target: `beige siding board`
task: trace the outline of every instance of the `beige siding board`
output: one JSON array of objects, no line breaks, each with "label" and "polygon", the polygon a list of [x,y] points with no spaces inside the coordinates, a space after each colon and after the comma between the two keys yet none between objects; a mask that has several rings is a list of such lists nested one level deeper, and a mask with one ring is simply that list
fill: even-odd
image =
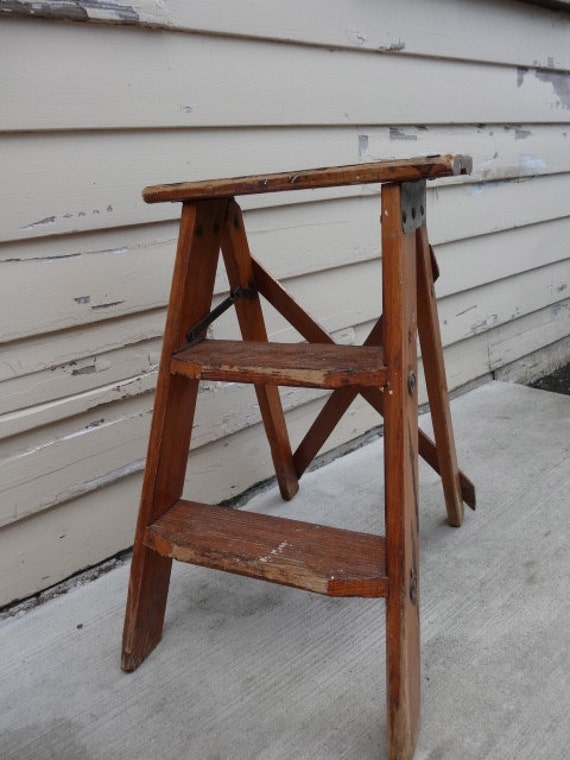
[{"label": "beige siding board", "polygon": [[[0,285],[0,317],[3,339],[8,342],[18,338],[52,332],[158,308],[165,305],[170,284],[173,255],[173,245],[165,247],[165,257],[161,257],[154,246],[142,250],[92,254],[0,264],[1,269],[6,270]],[[26,299],[15,299],[11,293],[26,292]]]},{"label": "beige siding board", "polygon": [[161,336],[164,328],[165,310],[161,309],[157,312],[142,313],[117,320],[111,320],[77,330],[72,330],[54,334],[35,336],[26,340],[5,345],[0,352],[0,380],[9,380],[51,368],[63,366],[72,365],[69,369],[73,372],[74,362],[88,360],[119,348]]},{"label": "beige siding board", "polygon": [[570,267],[566,260],[542,268],[493,282],[471,290],[455,294],[441,300],[439,304],[439,312],[443,343],[447,345],[476,335],[525,315],[556,304],[564,299],[570,285]]},{"label": "beige siding board", "polygon": [[[160,354],[161,339],[154,339],[96,355],[79,358],[71,362],[6,380],[0,384],[0,414],[22,410],[29,412],[30,405],[48,405],[53,400],[64,401],[67,396],[77,400],[99,393],[108,400],[121,398],[123,394],[132,395],[144,380],[145,375],[156,370]],[[0,428],[3,422],[0,416]]]},{"label": "beige siding board", "polygon": [[[10,523],[87,493],[142,469],[144,463],[152,405],[152,396],[146,395],[138,398],[125,400],[69,420],[62,420],[43,433],[34,431],[4,441],[0,466],[1,500],[0,524]],[[241,386],[219,387],[201,393],[192,445],[198,450],[214,440],[225,440],[231,435],[259,422],[259,410],[251,388]],[[323,394],[296,392],[284,395],[285,405],[294,417],[298,408]],[[269,475],[261,471],[249,485]],[[255,457],[248,468],[254,471],[257,466]],[[218,422],[212,426],[212,417]]]},{"label": "beige siding board", "polygon": [[[0,418],[0,437],[7,436],[108,402],[146,391],[154,381],[138,376],[157,367],[160,340],[139,343],[99,355],[77,358],[71,362],[6,380],[0,386],[4,416]],[[568,255],[564,242],[570,235],[570,217],[545,223],[442,245],[436,249],[443,273],[437,287],[440,297],[460,292],[556,262],[564,262]],[[309,305],[310,309],[329,330],[350,330],[351,325],[361,323],[380,311],[379,284],[380,269],[378,260],[373,259],[359,263],[289,279],[287,284],[298,300]],[[272,339],[295,340],[299,337],[268,308],[268,325]],[[235,319],[229,314],[211,328],[213,337],[239,337]],[[60,298],[55,292],[54,303],[59,303]],[[362,205],[372,199],[360,199]],[[468,301],[473,294],[467,293],[465,297]],[[457,193],[457,188],[450,188],[450,192]],[[16,312],[15,326],[20,318]],[[467,311],[476,308],[469,304]],[[368,305],[363,313],[362,304]],[[514,183],[516,190],[521,183]]]},{"label": "beige siding board", "polygon": [[511,229],[481,237],[471,238],[437,247],[436,252],[441,272],[436,288],[440,296],[463,292],[491,282],[498,281],[553,264],[560,263],[560,271],[570,275],[570,259],[567,242],[570,237],[570,216],[561,219],[520,228]]},{"label": "beige siding board", "polygon": [[[156,372],[149,372],[142,375],[136,376],[105,386],[98,386],[92,390],[86,392],[62,396],[48,402],[38,403],[35,394],[28,397],[33,399],[34,404],[17,410],[7,412],[0,415],[0,439],[7,438],[35,428],[50,424],[61,419],[72,417],[122,399],[138,396],[154,389],[156,382]],[[50,389],[53,393],[57,392],[50,383]]]},{"label": "beige siding board", "polygon": [[[96,240],[102,246],[113,241],[113,230],[106,237],[100,233],[89,236],[37,240],[4,247],[4,261],[0,260],[0,289],[5,288],[4,298],[0,296],[0,314],[4,340],[58,330],[166,305],[175,247],[175,224],[136,229],[130,240],[123,233],[121,246],[113,249],[88,250]],[[379,253],[379,199],[354,199],[341,202],[292,206],[288,209],[265,210],[248,214],[246,222],[253,251],[271,267],[276,276],[283,278],[367,259]],[[28,300],[19,302],[9,296],[23,285],[29,290],[29,300],[35,304],[30,310]],[[217,292],[226,292],[228,285],[224,274],[220,271],[216,285]],[[87,247],[88,253],[76,253],[80,246]]]},{"label": "beige siding board", "polygon": [[[11,278],[11,288],[27,287],[29,301],[41,304],[42,309],[36,312],[29,309],[28,302],[19,304],[6,296],[2,300],[6,307],[2,311],[3,334],[7,340],[26,335],[37,335],[93,322],[97,319],[110,319],[165,305],[171,271],[150,255],[148,259],[148,270],[144,273],[134,273],[141,257],[138,253],[126,262],[126,269],[121,268],[125,260],[121,255],[116,262],[107,256],[100,257],[94,256],[61,260],[61,266],[48,265],[48,275],[36,281],[31,277],[37,270],[35,262],[15,265],[22,268],[18,278]],[[335,268],[311,273],[300,279],[297,290],[304,292],[307,287],[320,290],[338,285],[339,275]],[[343,276],[347,278],[347,288],[357,287],[359,264],[352,264]],[[338,317],[331,317],[330,328],[335,330],[350,324],[339,320],[347,319],[339,313]],[[368,282],[358,285],[363,294],[372,296]],[[109,308],[97,308],[103,297],[108,300]],[[216,323],[215,328],[230,318],[229,314]],[[228,289],[220,277],[222,294]],[[326,302],[326,292],[317,295]],[[358,315],[361,305],[357,305],[353,314]],[[101,281],[97,268],[104,270]],[[322,282],[315,285],[315,276]]]},{"label": "beige siding board", "polygon": [[[36,430],[8,440],[2,444],[2,461],[0,465],[1,501],[0,522],[4,523],[21,518],[101,487],[109,480],[113,480],[132,471],[141,469],[146,449],[152,403],[150,397],[142,397],[125,400],[106,409],[97,410],[98,419],[94,412],[51,426],[46,435]],[[9,450],[15,447],[19,449],[13,453]]]},{"label": "beige siding board", "polygon": [[570,297],[538,311],[502,325],[498,328],[488,332],[489,365],[491,370],[497,370],[547,346],[570,336]]},{"label": "beige siding board", "polygon": [[570,183],[570,174],[559,174],[515,180],[506,179],[490,182],[455,185],[428,190],[428,220],[431,242],[435,245],[446,244],[461,239],[474,237],[554,220],[570,216],[570,195],[567,190]]},{"label": "beige siding board", "polygon": [[[550,68],[570,68],[570,54],[567,43],[570,21],[569,16],[523,6],[519,3],[488,0],[452,6],[445,0],[430,1],[420,0],[387,0],[361,5],[338,0],[328,0],[325,13],[321,0],[290,0],[286,3],[257,0],[248,3],[248,13],[230,0],[214,5],[196,0],[167,0],[159,5],[152,0],[134,3],[143,21],[179,29],[298,41],[306,43],[371,50],[397,50],[401,54],[433,56],[499,62],[530,66],[541,65]],[[518,31],[516,35],[511,32],[515,24]]]},{"label": "beige siding board", "polygon": [[[151,239],[148,246],[85,254],[25,258],[19,261],[0,262],[0,300],[0,319],[4,341],[67,329],[162,307],[166,303],[170,280],[174,247],[174,240],[157,244]],[[570,232],[570,216],[531,226],[522,231],[506,230],[497,237],[487,236],[483,242],[476,237],[499,225],[504,204],[518,210],[510,212],[508,221],[516,226],[540,212],[570,213],[570,201],[561,181],[554,181],[552,190],[534,204],[535,195],[526,183],[476,186],[467,191],[460,185],[432,195],[429,217],[434,216],[434,245],[454,228],[468,239],[442,246],[443,255],[450,259],[451,268],[443,267],[445,280],[455,283],[450,288],[461,290],[489,279],[521,271],[522,267],[530,268],[569,256],[563,242]],[[379,256],[378,198],[346,200],[346,208],[337,201],[305,207],[297,206],[288,214],[283,210],[255,214],[267,217],[262,226],[252,225],[251,246],[277,277],[286,280],[308,276],[305,289],[335,287],[333,268],[349,266],[346,287],[348,301],[351,292],[362,297],[359,266]],[[464,249],[458,274],[461,280],[454,279],[453,260],[446,252],[460,247]],[[225,279],[220,272],[216,291],[223,293],[228,289]],[[26,292],[26,299],[14,299],[12,293]],[[348,326],[336,323],[333,330]],[[465,230],[460,222],[467,219]]]},{"label": "beige siding board", "polygon": [[[46,24],[18,21],[0,26],[0,45],[11,65],[0,70],[0,89],[9,87],[14,99],[0,117],[1,130],[102,129],[165,127],[212,127],[223,126],[356,124],[518,122],[563,122],[568,120],[568,74],[561,71],[553,82],[534,71],[522,72],[508,66],[465,62],[451,66],[446,60],[366,53],[348,50],[340,51],[260,41],[247,43],[230,38],[82,25]],[[34,51],[39,50],[51,66],[38,66]],[[50,92],[38,109],[38,92]],[[89,98],[85,97],[84,77],[89,77]]]},{"label": "beige siding board", "polygon": [[[487,124],[444,127],[402,126],[397,133],[392,132],[392,149],[402,158],[429,154],[436,152],[467,153],[473,157],[473,170],[469,178],[455,178],[440,181],[446,185],[455,182],[475,183],[513,178],[568,172],[570,133],[570,119],[567,114],[565,122],[561,124],[513,123],[497,123],[499,119],[493,119]],[[367,137],[367,150],[362,152],[365,160],[379,160],[386,148],[386,130],[361,128],[361,133]]]},{"label": "beige siding board", "polygon": [[31,595],[56,583],[77,572],[99,562],[131,545],[140,493],[140,476],[135,476],[118,481],[107,487],[37,515],[4,528],[0,532],[0,606]]},{"label": "beige siding board", "polygon": [[480,377],[488,375],[508,363],[514,362],[540,349],[563,339],[570,334],[570,299],[551,305],[502,324],[450,345],[445,348],[446,371],[449,387],[453,390],[461,387]]},{"label": "beige siding board", "polygon": [[[456,178],[455,182],[469,183],[570,172],[570,111],[565,124],[474,125],[454,126],[434,125],[423,128],[403,125],[399,120],[391,128],[382,126],[207,130],[144,130],[131,132],[0,135],[0,160],[12,184],[1,189],[3,212],[0,222],[0,241],[10,241],[40,238],[45,241],[56,235],[109,229],[107,238],[102,232],[79,243],[64,238],[48,243],[53,256],[87,251],[133,247],[143,242],[147,233],[132,226],[178,219],[181,204],[143,204],[140,191],[147,184],[319,166],[335,165],[444,152],[472,154],[475,168],[471,177]],[[297,204],[302,201],[375,192],[373,185],[362,188],[340,188],[323,191],[303,191],[244,197],[244,208]],[[156,228],[157,241],[166,242],[175,236],[175,227]],[[0,249],[0,259],[30,255],[12,246]]]},{"label": "beige siding board", "polygon": [[[401,55],[433,56],[552,68],[570,68],[566,34],[570,31],[569,16],[500,0],[483,0],[454,9],[444,0],[431,0],[428,7],[424,0],[409,0],[404,4],[396,0],[388,0],[360,6],[341,0],[328,0],[325,14],[321,0],[290,0],[286,3],[264,0],[249,0],[246,10],[231,0],[209,3],[202,0],[140,0],[120,9],[112,4],[95,6],[78,0],[69,19],[77,20],[78,12],[83,9],[82,21],[148,26],[174,30],[275,40],[375,52],[397,52]],[[32,0],[25,0],[2,11],[16,15],[30,8],[36,17],[61,18],[65,11],[59,3],[44,2],[40,5]],[[570,8],[566,0],[558,0],[558,5]],[[510,33],[516,23],[519,35]],[[49,5],[60,6],[54,13]]]}]

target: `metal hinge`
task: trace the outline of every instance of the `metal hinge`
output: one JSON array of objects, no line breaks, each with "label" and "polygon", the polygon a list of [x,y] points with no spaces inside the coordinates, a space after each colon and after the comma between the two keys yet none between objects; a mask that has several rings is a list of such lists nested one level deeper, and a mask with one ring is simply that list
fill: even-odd
[{"label": "metal hinge", "polygon": [[226,298],[216,307],[188,329],[186,336],[189,345],[196,343],[204,339],[207,328],[212,322],[220,316],[232,306],[238,298],[254,298],[258,294],[254,286],[247,286],[245,287],[239,287],[231,290],[229,296]]},{"label": "metal hinge", "polygon": [[426,180],[412,182],[405,182],[401,184],[402,229],[404,233],[411,233],[426,223]]}]

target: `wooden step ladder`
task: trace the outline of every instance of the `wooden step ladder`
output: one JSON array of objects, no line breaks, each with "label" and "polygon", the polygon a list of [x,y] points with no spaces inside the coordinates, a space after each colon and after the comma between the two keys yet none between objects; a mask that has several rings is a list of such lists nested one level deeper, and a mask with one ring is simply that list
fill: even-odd
[{"label": "wooden step ladder", "polygon": [[[149,187],[143,193],[146,202],[179,201],[183,206],[131,572],[123,642],[122,668],[135,670],[161,639],[172,559],[218,569],[333,596],[387,597],[387,724],[389,760],[412,758],[418,732],[420,696],[418,489],[418,453],[441,475],[449,524],[461,526],[464,502],[475,508],[474,486],[457,466],[434,291],[437,268],[426,230],[426,179],[470,173],[471,161],[464,156],[432,156],[423,158],[268,175]],[[384,417],[385,457],[385,537],[183,500],[182,491],[200,380],[234,381],[254,384],[282,497],[290,500],[298,490],[298,480],[358,393]],[[338,345],[251,255],[236,195],[381,182],[383,313],[363,346]],[[292,453],[278,390],[279,385],[332,389],[332,393],[296,451]],[[259,296],[266,298],[308,342],[292,344],[268,342]],[[417,388],[417,338],[419,334],[436,442],[418,429]],[[206,339],[207,326],[221,313],[235,304],[243,341]],[[232,290],[226,301],[210,312],[220,249]]]}]

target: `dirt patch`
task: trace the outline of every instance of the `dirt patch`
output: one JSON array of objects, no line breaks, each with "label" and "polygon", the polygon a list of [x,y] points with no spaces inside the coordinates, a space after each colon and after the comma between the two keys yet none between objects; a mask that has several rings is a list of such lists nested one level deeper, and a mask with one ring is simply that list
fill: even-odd
[{"label": "dirt patch", "polygon": [[567,395],[570,395],[570,362],[554,372],[529,384],[531,387]]}]

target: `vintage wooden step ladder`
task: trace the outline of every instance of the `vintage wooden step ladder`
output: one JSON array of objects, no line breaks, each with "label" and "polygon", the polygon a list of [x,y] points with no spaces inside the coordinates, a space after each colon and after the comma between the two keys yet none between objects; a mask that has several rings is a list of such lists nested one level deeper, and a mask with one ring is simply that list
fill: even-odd
[{"label": "vintage wooden step ladder", "polygon": [[[437,267],[426,233],[426,179],[470,173],[471,159],[460,156],[432,156],[423,158],[221,180],[148,187],[143,194],[147,202],[178,201],[183,203],[178,246],[167,318],[132,565],[123,644],[122,669],[135,670],[161,639],[172,558],[333,596],[387,597],[387,660],[388,758],[398,760],[412,757],[419,727],[420,681],[418,527],[418,452],[441,475],[449,523],[459,527],[463,518],[463,502],[475,507],[475,488],[457,466],[434,291]],[[385,456],[385,537],[193,502],[181,498],[200,379],[254,383],[282,497],[290,500],[298,490],[298,480],[358,393],[384,416]],[[250,254],[241,212],[234,195],[381,182],[383,313],[363,346],[337,345]],[[333,391],[297,450],[292,454],[278,390],[279,385],[324,388]],[[268,342],[260,301],[261,293],[308,342],[291,344]],[[436,443],[417,428],[417,337],[419,333]],[[234,303],[243,341],[205,339],[206,330],[213,318]],[[220,248],[232,293],[217,309],[210,310]]]}]

